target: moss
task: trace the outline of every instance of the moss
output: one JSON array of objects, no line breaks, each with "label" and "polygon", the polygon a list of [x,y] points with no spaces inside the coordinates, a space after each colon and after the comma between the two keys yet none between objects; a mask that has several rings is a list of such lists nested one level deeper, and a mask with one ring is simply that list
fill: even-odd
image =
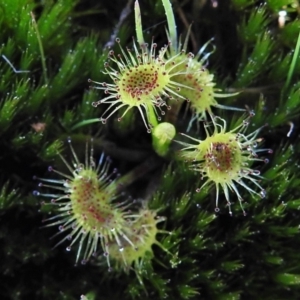
[{"label": "moss", "polygon": [[[144,123],[134,110],[126,122],[126,131],[117,120],[121,114],[115,113],[105,125],[98,121],[107,107],[93,108],[92,103],[104,98],[104,93],[89,88],[88,78],[100,82],[108,81],[104,65],[108,59],[108,51],[104,46],[108,41],[114,51],[118,51],[112,38],[115,28],[124,48],[131,45],[131,36],[135,36],[133,11],[126,17],[126,4],[123,0],[113,1],[17,1],[0,0],[0,210],[1,219],[0,232],[2,262],[0,266],[0,299],[81,299],[117,299],[296,299],[300,297],[299,212],[300,206],[298,154],[300,150],[298,135],[300,99],[299,88],[299,50],[296,45],[299,33],[298,4],[294,1],[250,1],[236,0],[196,2],[190,0],[172,2],[178,34],[184,36],[191,30],[187,48],[194,53],[213,37],[214,52],[210,54],[206,67],[214,77],[215,87],[235,96],[222,99],[222,104],[256,111],[249,126],[252,132],[268,123],[260,133],[262,148],[274,150],[267,164],[253,163],[253,167],[261,169],[260,183],[266,191],[266,198],[262,199],[241,190],[244,208],[248,215],[244,217],[237,202],[232,205],[232,217],[228,212],[224,194],[220,193],[220,212],[214,213],[216,189],[207,185],[198,194],[196,190],[202,183],[201,177],[184,163],[176,160],[174,156],[182,147],[176,143],[170,143],[167,157],[158,157],[152,147],[151,135],[146,132]],[[67,147],[62,143],[70,135],[74,149],[80,159],[84,159],[86,139],[94,138],[94,156],[99,157],[103,149],[123,176],[118,183],[118,191],[136,214],[145,201],[150,209],[167,218],[157,224],[157,232],[171,232],[171,234],[157,234],[156,239],[161,246],[153,245],[144,260],[138,276],[131,270],[127,272],[107,272],[107,263],[94,257],[87,264],[74,267],[75,255],[66,252],[64,245],[51,250],[54,242],[48,239],[57,232],[57,228],[40,228],[42,221],[55,215],[54,207],[39,206],[43,200],[32,195],[37,183],[31,179],[35,175],[46,178],[49,164],[65,173],[57,153],[68,156]],[[144,40],[150,42],[153,35],[160,48],[166,44],[164,5],[155,1],[140,1]],[[181,132],[202,140],[206,137],[203,121],[190,123],[193,113],[185,102],[167,119]],[[230,131],[237,126],[241,113],[237,111],[223,110],[213,107],[211,111],[226,120]],[[288,11],[284,26],[279,27],[278,14],[280,10]],[[129,1],[128,9],[134,9],[133,1]],[[210,53],[210,48],[203,55]]]}]

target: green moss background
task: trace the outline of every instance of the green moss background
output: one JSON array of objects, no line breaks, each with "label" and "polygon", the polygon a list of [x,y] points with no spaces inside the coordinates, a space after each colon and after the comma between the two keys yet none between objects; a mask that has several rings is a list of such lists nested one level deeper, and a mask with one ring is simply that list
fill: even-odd
[{"label": "green moss background", "polygon": [[[300,189],[299,98],[300,56],[295,50],[300,28],[300,6],[297,0],[279,0],[257,1],[244,0],[194,1],[172,1],[179,33],[186,33],[188,25],[193,22],[190,50],[195,52],[209,39],[214,38],[215,52],[210,56],[208,68],[214,75],[218,87],[230,92],[242,91],[238,96],[225,99],[221,104],[253,108],[256,114],[250,125],[251,131],[268,123],[260,134],[264,139],[264,147],[273,149],[273,153],[268,154],[269,164],[258,164],[264,178],[261,183],[268,193],[265,199],[256,198],[242,191],[248,216],[243,216],[238,201],[234,199],[233,218],[229,214],[222,194],[219,214],[214,213],[214,189],[206,189],[200,193],[194,192],[200,183],[199,177],[180,163],[159,159],[152,150],[150,136],[146,132],[141,120],[132,115],[132,119],[119,123],[112,117],[104,127],[101,122],[79,127],[75,126],[81,121],[100,117],[104,108],[93,108],[91,103],[103,97],[101,93],[89,88],[88,77],[100,82],[108,80],[102,72],[107,56],[105,45],[109,44],[117,50],[112,37],[115,30],[123,45],[130,45],[134,30],[133,1],[62,0],[58,1],[0,0],[0,136],[0,299],[78,299],[85,294],[88,300],[107,299],[300,299],[300,293]],[[72,139],[75,150],[82,157],[87,138],[94,137],[95,154],[99,155],[104,150],[112,159],[113,165],[123,175],[146,161],[151,165],[148,172],[137,173],[133,183],[125,192],[135,199],[148,198],[151,208],[160,209],[159,213],[168,219],[161,227],[173,233],[169,236],[161,234],[156,237],[174,256],[168,254],[154,245],[155,258],[144,265],[142,286],[133,271],[128,274],[107,271],[107,266],[99,261],[74,267],[75,252],[67,253],[63,244],[51,250],[57,241],[48,239],[57,232],[57,228],[41,228],[42,222],[52,211],[51,207],[40,207],[43,199],[32,195],[38,184],[32,176],[48,177],[47,168],[50,164],[63,169],[56,152],[66,153],[66,140],[69,135]],[[145,36],[150,40],[153,35],[159,45],[166,44],[164,10],[160,1],[140,0]],[[242,116],[239,112],[217,110],[231,126]],[[287,10],[287,20],[283,29],[278,26],[278,11]],[[14,72],[4,55],[18,72]],[[291,125],[295,127],[287,137]],[[128,13],[127,19],[119,20]],[[188,122],[189,115],[182,122]]]}]

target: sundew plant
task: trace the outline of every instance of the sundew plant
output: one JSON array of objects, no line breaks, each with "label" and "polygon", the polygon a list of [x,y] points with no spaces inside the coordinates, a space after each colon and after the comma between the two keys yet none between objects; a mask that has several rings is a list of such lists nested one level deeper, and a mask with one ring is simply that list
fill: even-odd
[{"label": "sundew plant", "polygon": [[299,2],[294,0],[245,1],[239,0],[176,1],[172,0],[85,1],[81,0],[36,1],[0,0],[0,146],[1,269],[0,298],[5,299],[293,299],[300,299],[300,217],[299,168],[300,47]]}]

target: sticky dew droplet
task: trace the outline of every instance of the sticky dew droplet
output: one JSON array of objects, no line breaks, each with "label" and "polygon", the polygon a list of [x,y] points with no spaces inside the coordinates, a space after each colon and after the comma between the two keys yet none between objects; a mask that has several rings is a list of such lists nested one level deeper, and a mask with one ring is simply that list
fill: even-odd
[{"label": "sticky dew droplet", "polygon": [[33,196],[39,196],[40,194],[40,192],[35,190],[32,192]]},{"label": "sticky dew droplet", "polygon": [[266,192],[267,191],[264,190],[260,191],[260,194],[261,198],[265,198],[266,196]]}]

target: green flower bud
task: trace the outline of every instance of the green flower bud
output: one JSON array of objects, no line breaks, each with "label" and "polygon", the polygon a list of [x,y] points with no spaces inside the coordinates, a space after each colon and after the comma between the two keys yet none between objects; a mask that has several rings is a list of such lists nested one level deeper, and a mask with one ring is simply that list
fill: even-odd
[{"label": "green flower bud", "polygon": [[169,146],[172,140],[176,134],[176,130],[174,126],[171,123],[165,122],[158,124],[154,129],[152,133],[152,141],[153,147],[157,154],[163,157],[167,154],[169,150]]}]

